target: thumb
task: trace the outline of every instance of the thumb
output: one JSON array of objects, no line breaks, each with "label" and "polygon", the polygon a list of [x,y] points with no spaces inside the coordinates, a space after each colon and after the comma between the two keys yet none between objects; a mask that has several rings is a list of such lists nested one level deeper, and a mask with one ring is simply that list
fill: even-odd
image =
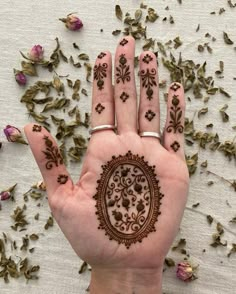
[{"label": "thumb", "polygon": [[40,170],[46,186],[49,199],[61,185],[66,186],[69,188],[73,188],[73,183],[65,166],[63,163],[63,159],[58,147],[54,139],[46,129],[39,125],[31,123],[24,127],[25,134],[28,140],[29,145],[37,163]]}]

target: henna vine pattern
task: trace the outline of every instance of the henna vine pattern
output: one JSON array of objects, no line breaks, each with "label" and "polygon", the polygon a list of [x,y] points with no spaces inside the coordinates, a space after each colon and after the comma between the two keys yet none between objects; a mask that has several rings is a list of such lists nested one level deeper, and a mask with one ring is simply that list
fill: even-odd
[{"label": "henna vine pattern", "polygon": [[63,159],[57,147],[55,146],[53,146],[53,142],[46,136],[44,136],[44,138],[46,146],[46,151],[41,151],[46,155],[46,159],[48,160],[46,163],[46,168],[48,169],[52,169],[52,168],[55,163],[55,166],[59,166],[59,164],[63,164]]},{"label": "henna vine pattern", "polygon": [[124,85],[125,81],[129,82],[131,80],[130,73],[130,67],[131,66],[127,65],[127,60],[125,56],[125,54],[121,54],[119,60],[119,65],[120,66],[116,67],[116,78],[117,76],[116,82],[119,83],[122,81]]},{"label": "henna vine pattern", "polygon": [[153,91],[152,87],[157,86],[156,79],[155,81],[156,73],[156,69],[152,68],[151,70],[149,69],[148,68],[145,73],[145,70],[141,70],[140,74],[141,76],[142,82],[142,86],[146,88],[147,88],[146,93],[149,100],[153,99]]},{"label": "henna vine pattern", "polygon": [[123,91],[122,95],[121,93],[120,99],[124,102],[129,98],[129,95],[125,92]]},{"label": "henna vine pattern", "polygon": [[150,56],[152,55],[147,54],[143,57],[142,61],[147,64],[149,64],[149,62],[150,62],[154,59]]},{"label": "henna vine pattern", "polygon": [[145,118],[150,121],[154,118],[156,114],[151,110],[148,110],[145,115]]},{"label": "henna vine pattern", "polygon": [[65,184],[68,180],[68,176],[66,175],[62,175],[60,174],[57,179],[57,182],[61,184]]},{"label": "henna vine pattern", "polygon": [[124,38],[120,43],[120,45],[125,46],[128,42],[128,40]]},{"label": "henna vine pattern", "polygon": [[106,53],[102,52],[98,55],[99,60],[100,59],[102,59],[105,55],[106,57]]},{"label": "henna vine pattern", "polygon": [[175,83],[169,88],[175,91],[177,91],[180,87],[181,86],[176,83]]},{"label": "henna vine pattern", "polygon": [[97,80],[97,85],[99,90],[102,90],[104,87],[104,80],[103,80],[107,75],[107,70],[108,64],[106,63],[102,63],[104,64],[99,63],[98,65],[95,65],[94,70],[94,80]]},{"label": "henna vine pattern", "polygon": [[180,147],[180,144],[176,141],[175,141],[170,145],[171,147],[174,151],[175,152],[177,152]]},{"label": "henna vine pattern", "polygon": [[108,235],[109,239],[117,241],[119,244],[123,244],[128,248],[133,244],[137,242],[142,242],[143,238],[148,236],[149,233],[156,231],[155,225],[161,212],[160,211],[161,200],[164,195],[160,191],[159,180],[156,179],[155,166],[151,166],[145,161],[143,156],[135,155],[128,151],[127,155],[112,156],[112,159],[102,166],[103,172],[100,179],[98,181],[97,192],[93,198],[96,199],[96,212],[100,224],[98,228],[105,230],[105,235]]},{"label": "henna vine pattern", "polygon": [[40,125],[35,125],[37,124],[33,125],[32,131],[35,132],[41,132],[42,128]]},{"label": "henna vine pattern", "polygon": [[97,103],[97,106],[95,107],[96,113],[97,111],[100,115],[101,113],[105,108],[100,102],[98,105]]},{"label": "henna vine pattern", "polygon": [[179,99],[177,95],[173,95],[172,104],[171,108],[170,109],[170,118],[171,118],[169,122],[170,125],[167,128],[167,132],[171,133],[173,129],[174,133],[175,133],[178,131],[180,133],[182,133],[184,128],[183,127],[181,124],[182,111],[179,105]]}]

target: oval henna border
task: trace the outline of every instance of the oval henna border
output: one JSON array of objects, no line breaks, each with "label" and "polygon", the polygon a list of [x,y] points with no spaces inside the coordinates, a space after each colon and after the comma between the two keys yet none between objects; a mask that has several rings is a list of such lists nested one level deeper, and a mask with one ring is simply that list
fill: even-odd
[{"label": "oval henna border", "polygon": [[[155,170],[155,166],[150,166],[147,161],[144,160],[144,156],[135,155],[128,151],[124,156],[120,155],[117,157],[112,155],[112,159],[102,166],[103,171],[101,174],[101,178],[97,181],[98,185],[96,189],[97,193],[93,197],[96,201],[96,215],[98,215],[98,220],[100,223],[97,229],[101,229],[105,230],[105,235],[108,235],[110,240],[115,240],[120,244],[124,244],[128,248],[133,244],[137,242],[142,242],[143,237],[147,237],[150,232],[156,231],[155,224],[158,220],[158,215],[161,214],[160,210],[161,200],[164,195],[160,191],[159,181],[156,177]],[[150,188],[150,204],[147,218],[141,229],[134,233],[130,234],[124,234],[116,229],[109,220],[109,216],[108,211],[106,205],[106,192],[108,183],[111,177],[114,172],[121,164],[129,164],[138,167],[142,171],[146,178]]]}]

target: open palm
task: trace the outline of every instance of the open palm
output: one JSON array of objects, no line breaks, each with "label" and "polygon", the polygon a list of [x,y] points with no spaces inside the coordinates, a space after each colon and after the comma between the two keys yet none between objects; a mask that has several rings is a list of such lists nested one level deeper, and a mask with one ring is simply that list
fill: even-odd
[{"label": "open palm", "polygon": [[[138,111],[134,75],[134,41],[131,37],[127,37],[119,43],[116,53],[115,63],[116,83],[113,91],[112,80],[112,67],[111,56],[109,52],[101,53],[97,58],[94,70],[94,78],[92,112],[92,127],[103,125],[114,125],[116,116],[117,124],[117,133],[113,130],[103,130],[94,132],[91,136],[78,183],[74,184],[61,160],[55,141],[45,129],[38,126],[38,131],[32,131],[37,128],[32,124],[26,125],[25,130],[28,140],[45,181],[49,199],[49,203],[54,217],[76,253],[94,267],[115,268],[160,268],[178,230],[187,198],[189,178],[184,155],[184,140],[183,135],[184,113],[185,106],[183,88],[179,83],[173,83],[169,90],[167,106],[167,117],[166,124],[161,141],[154,137],[141,137],[138,132],[160,132],[158,83],[157,64],[155,55],[151,52],[146,51],[140,55],[140,101]],[[149,232],[145,238],[141,238],[141,242],[133,242],[129,248],[115,240],[110,240],[109,236],[104,229],[98,229],[100,222],[96,213],[96,194],[99,180],[103,171],[102,166],[106,165],[113,157],[124,156],[128,151],[143,158],[151,166],[155,166],[154,171],[159,182],[160,192],[165,196],[161,199],[160,214],[155,224],[155,231]],[[54,161],[49,159],[46,153],[47,148],[56,154]]]}]

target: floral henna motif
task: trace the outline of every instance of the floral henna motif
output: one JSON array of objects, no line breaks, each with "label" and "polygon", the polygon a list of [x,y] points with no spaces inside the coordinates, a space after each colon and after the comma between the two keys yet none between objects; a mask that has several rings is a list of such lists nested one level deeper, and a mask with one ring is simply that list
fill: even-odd
[{"label": "floral henna motif", "polygon": [[100,113],[99,114],[106,108],[100,103],[96,105],[98,106],[95,107],[96,112]]},{"label": "floral henna motif", "polygon": [[150,121],[154,118],[156,114],[152,111],[150,110],[148,110],[145,115],[145,118]]},{"label": "floral henna motif", "polygon": [[149,64],[149,62],[150,62],[154,59],[150,56],[152,55],[147,54],[143,57],[142,61],[147,64]]},{"label": "floral henna motif", "polygon": [[125,46],[128,42],[129,41],[124,38],[120,43],[120,45]]},{"label": "floral henna motif", "polygon": [[120,98],[124,103],[129,97],[129,95],[125,92],[123,92],[120,97]]},{"label": "floral henna motif", "polygon": [[169,88],[175,91],[177,91],[180,87],[181,86],[176,83],[175,83]]},{"label": "floral henna motif", "polygon": [[68,176],[66,175],[59,175],[57,179],[57,182],[61,184],[65,184],[68,180]]},{"label": "floral henna motif", "polygon": [[[169,133],[173,131],[174,133],[179,132],[179,133],[183,133],[183,129],[184,129],[182,125],[181,124],[182,111],[179,105],[179,99],[177,95],[173,95],[172,104],[171,108],[170,109],[170,119],[169,124],[170,124],[167,128],[167,132],[169,132]],[[178,86],[177,83],[176,85]]]},{"label": "floral henna motif", "polygon": [[174,151],[175,152],[177,152],[180,147],[180,144],[176,141],[175,141],[170,145],[171,147]]},{"label": "floral henna motif", "polygon": [[152,87],[157,86],[156,79],[156,69],[152,68],[151,70],[149,69],[148,68],[145,73],[145,70],[141,70],[140,74],[141,76],[142,82],[142,86],[146,88],[147,88],[146,93],[149,100],[153,99],[153,91]]},{"label": "floral henna motif", "polygon": [[35,125],[37,124],[33,125],[32,131],[35,132],[41,132],[42,128],[40,125]]},{"label": "floral henna motif", "polygon": [[58,166],[61,164],[63,164],[63,159],[57,147],[55,146],[53,146],[53,142],[46,136],[44,136],[45,143],[46,147],[46,151],[42,151],[46,156],[47,161],[46,164],[46,168],[48,169],[52,169],[53,165]]},{"label": "floral henna motif", "polygon": [[100,59],[102,59],[105,55],[106,57],[106,53],[102,52],[98,55],[99,60]]},{"label": "floral henna motif", "polygon": [[94,80],[97,80],[97,85],[99,90],[102,90],[104,87],[104,80],[103,80],[107,75],[107,70],[108,64],[106,63],[102,63],[104,64],[99,63],[98,65],[95,65],[94,70]]},{"label": "floral henna motif", "polygon": [[124,85],[125,81],[129,82],[131,80],[130,73],[130,67],[131,66],[127,65],[127,60],[125,56],[125,54],[121,54],[119,60],[119,65],[120,66],[116,67],[116,78],[117,76],[116,82],[119,83],[122,81]]},{"label": "floral henna motif", "polygon": [[97,192],[93,198],[96,199],[96,213],[98,217],[99,225],[98,229],[103,229],[110,240],[116,240],[119,244],[123,244],[128,248],[133,244],[137,242],[142,242],[143,238],[147,237],[149,233],[156,231],[155,225],[161,212],[160,211],[161,200],[164,195],[160,191],[159,180],[156,179],[155,166],[151,166],[145,161],[143,156],[135,155],[130,151],[125,155],[113,156],[111,160],[102,166],[103,171],[101,177],[98,181]]}]

